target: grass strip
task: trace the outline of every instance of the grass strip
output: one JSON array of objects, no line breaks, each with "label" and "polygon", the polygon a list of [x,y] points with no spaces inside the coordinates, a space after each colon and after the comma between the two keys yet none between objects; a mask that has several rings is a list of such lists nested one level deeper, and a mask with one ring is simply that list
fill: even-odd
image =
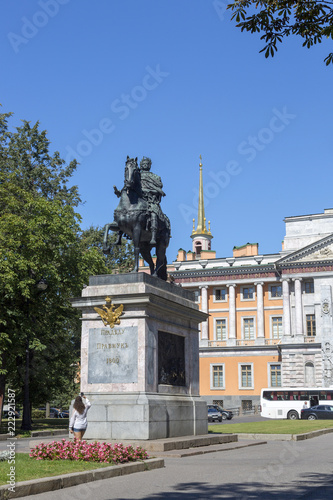
[{"label": "grass strip", "polygon": [[333,420],[316,420],[312,421],[304,420],[268,420],[266,421],[229,424],[223,424],[209,425],[208,427],[209,433],[235,433],[239,434],[243,433],[264,434],[300,434],[327,428],[333,428]]},{"label": "grass strip", "polygon": [[[49,431],[60,430],[64,430],[64,434],[68,431],[69,419],[53,418],[43,419],[34,419],[32,423],[32,431],[49,430]],[[22,423],[22,419],[15,419],[15,433],[16,437],[27,437],[31,436],[31,431],[22,431],[20,428]],[[2,419],[0,430],[0,434],[6,434],[8,431],[8,419]]]},{"label": "grass strip", "polygon": [[[17,453],[15,459],[15,481],[19,482],[41,478],[48,477],[95,469],[111,466],[113,464],[107,463],[63,460],[36,460],[30,457],[28,453]],[[7,484],[7,475],[10,471],[10,467],[13,467],[6,461],[0,461],[0,485],[4,485]]]}]

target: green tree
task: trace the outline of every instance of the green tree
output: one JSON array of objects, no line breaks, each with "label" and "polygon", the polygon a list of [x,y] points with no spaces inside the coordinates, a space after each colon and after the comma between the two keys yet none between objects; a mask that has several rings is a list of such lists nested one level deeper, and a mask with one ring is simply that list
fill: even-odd
[{"label": "green tree", "polygon": [[[282,39],[290,35],[299,35],[303,40],[303,46],[309,48],[325,39],[333,39],[333,1],[301,0],[286,1],[284,0],[261,0],[257,1],[249,0],[235,0],[226,7],[233,10],[232,19],[235,19],[238,24],[236,26],[241,28],[241,31],[248,31],[252,33],[259,32],[263,32],[261,39],[265,41],[265,47],[259,52],[264,52],[266,57],[273,56],[277,50],[277,44],[282,42]],[[327,66],[333,62],[333,53],[330,53],[324,60]]]},{"label": "green tree", "polygon": [[[78,356],[79,339],[78,312],[71,307],[70,298],[80,294],[83,285],[91,274],[100,274],[106,271],[105,262],[95,247],[85,248],[82,244],[80,236],[80,216],[75,210],[81,201],[76,186],[68,187],[68,182],[77,167],[76,160],[66,166],[58,152],[50,153],[50,144],[44,131],[40,131],[38,123],[32,126],[26,121],[12,133],[8,129],[9,113],[0,115],[0,332],[0,359],[1,381],[0,394],[4,394],[5,376],[18,390],[17,401],[23,400],[23,428],[31,428],[30,403],[30,387],[34,387],[33,402],[37,396],[48,400],[60,381],[60,377],[68,377],[72,370],[71,366]],[[41,278],[47,281],[47,291],[41,292],[38,288]]]},{"label": "green tree", "polygon": [[115,244],[117,240],[117,234],[113,233],[108,237],[108,241],[111,245],[111,249],[110,254],[104,254],[103,250],[104,228],[97,226],[98,227],[91,226],[90,228],[82,232],[81,241],[84,248],[89,249],[96,248],[104,260],[106,269],[106,273],[119,273],[130,272],[134,266],[134,253],[132,241],[126,241],[124,237],[120,246],[116,245]]}]

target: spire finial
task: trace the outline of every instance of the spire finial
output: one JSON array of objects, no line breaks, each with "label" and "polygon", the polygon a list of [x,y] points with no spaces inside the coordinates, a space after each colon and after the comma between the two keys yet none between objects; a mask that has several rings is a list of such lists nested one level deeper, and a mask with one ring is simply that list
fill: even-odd
[{"label": "spire finial", "polygon": [[209,223],[209,228],[207,231],[204,203],[203,173],[202,157],[200,153],[199,158],[200,158],[199,167],[199,189],[198,212],[198,217],[197,226],[195,230],[195,219],[193,219],[193,228],[191,236],[192,240],[193,238],[193,248],[196,254],[198,254],[198,248],[210,249],[210,241],[213,237],[210,230],[210,220]]}]

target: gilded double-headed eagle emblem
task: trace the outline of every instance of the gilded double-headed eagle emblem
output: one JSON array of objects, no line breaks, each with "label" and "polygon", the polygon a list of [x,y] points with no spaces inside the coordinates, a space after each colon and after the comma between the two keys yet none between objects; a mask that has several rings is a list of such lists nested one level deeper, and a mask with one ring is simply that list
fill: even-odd
[{"label": "gilded double-headed eagle emblem", "polygon": [[94,307],[94,309],[100,316],[105,326],[110,326],[112,329],[116,325],[120,325],[120,317],[123,313],[123,306],[122,304],[116,308],[112,302],[110,297],[105,297],[106,305],[103,305],[103,308]]}]

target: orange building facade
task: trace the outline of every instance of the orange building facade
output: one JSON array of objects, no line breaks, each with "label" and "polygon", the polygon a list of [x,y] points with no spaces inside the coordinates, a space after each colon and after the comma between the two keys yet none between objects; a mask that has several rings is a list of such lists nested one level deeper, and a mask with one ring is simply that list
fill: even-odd
[{"label": "orange building facade", "polygon": [[199,341],[200,349],[200,394],[210,403],[215,403],[225,407],[241,407],[245,410],[259,404],[261,389],[267,387],[333,386],[333,341],[332,308],[333,264],[333,209],[328,209],[322,214],[291,217],[285,218],[286,228],[283,249],[274,254],[265,255],[259,254],[259,244],[248,243],[240,247],[234,247],[231,258],[217,258],[211,247],[212,235],[209,223],[207,228],[203,199],[202,164],[200,160],[198,223],[193,225],[192,240],[192,252],[187,253],[180,248],[176,261],[169,265],[169,271],[177,284],[193,291],[200,309],[208,314],[208,320],[201,324]]}]

